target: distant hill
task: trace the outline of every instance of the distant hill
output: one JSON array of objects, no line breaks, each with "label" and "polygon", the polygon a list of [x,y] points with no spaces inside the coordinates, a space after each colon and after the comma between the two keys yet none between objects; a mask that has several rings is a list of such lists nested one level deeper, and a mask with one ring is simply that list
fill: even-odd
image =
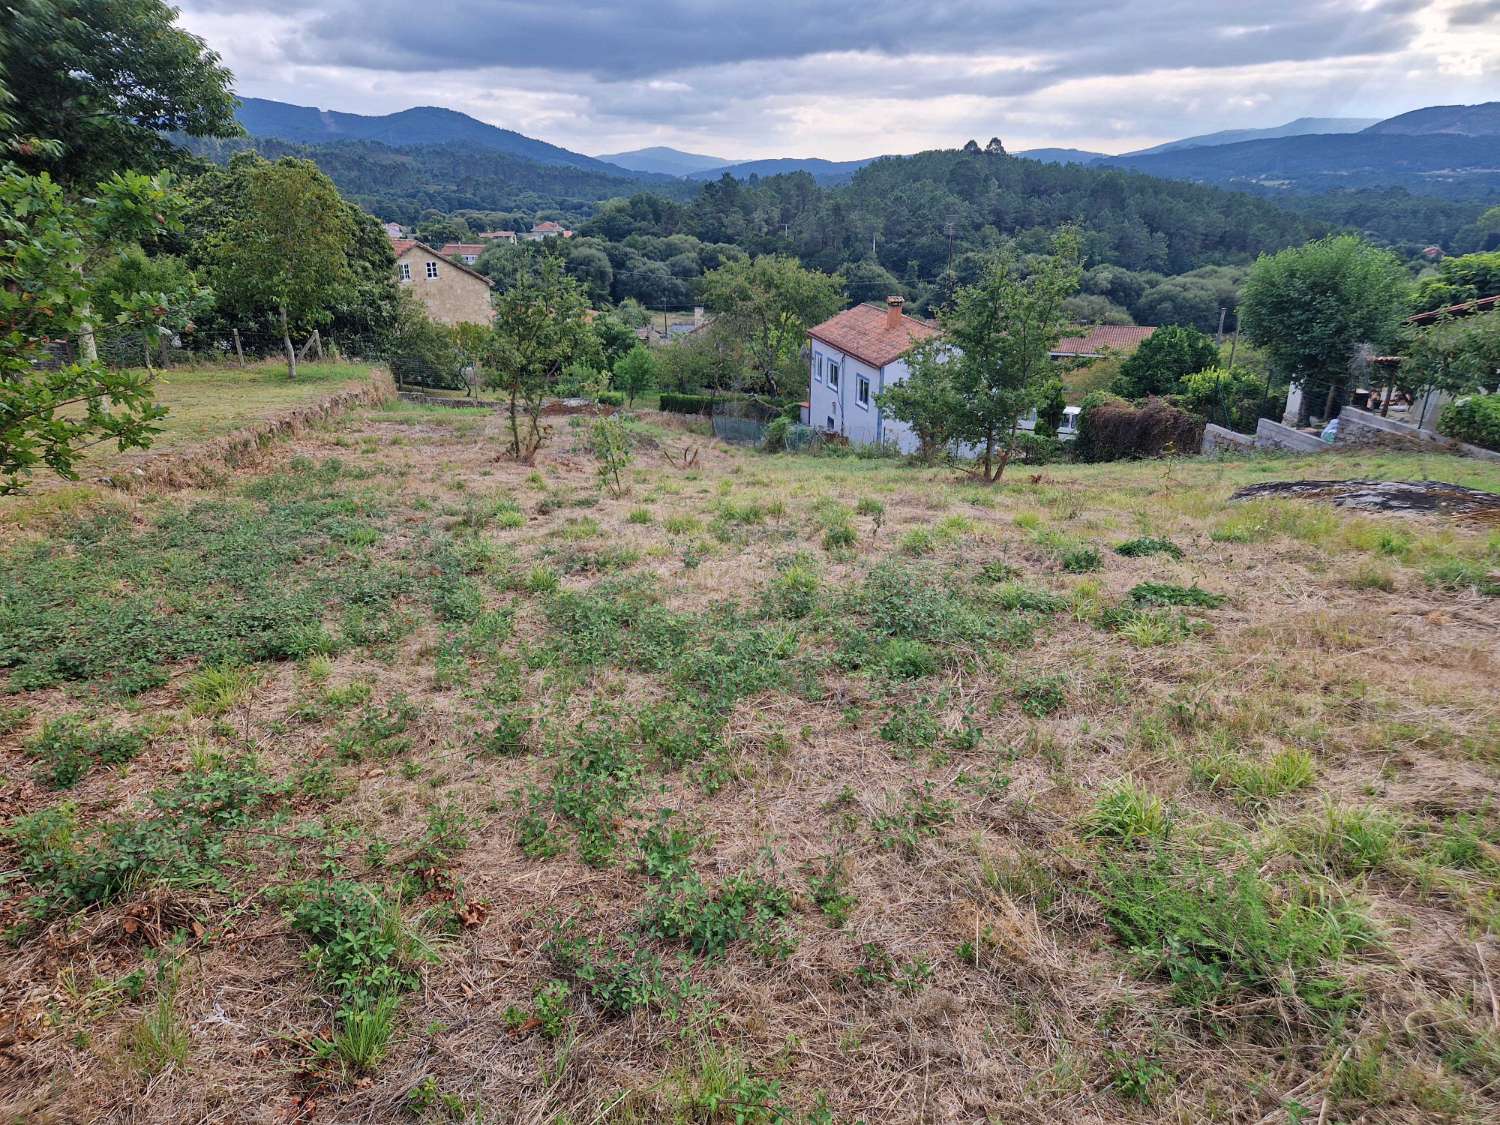
[{"label": "distant hill", "polygon": [[607,174],[623,174],[623,168],[480,121],[463,113],[439,107],[417,107],[378,117],[324,110],[264,99],[244,98],[237,112],[238,121],[252,137],[277,139],[304,144],[320,144],[339,141],[374,141],[391,147],[455,144],[498,152],[547,165],[564,165]]},{"label": "distant hill", "polygon": [[1413,135],[1366,131],[1340,135],[1309,135],[1171,150],[1166,152],[1113,158],[1099,163],[1105,166],[1126,168],[1159,177],[1186,180],[1268,194],[1311,193],[1390,187],[1452,199],[1473,199],[1500,195],[1500,144],[1493,138],[1440,133]]},{"label": "distant hill", "polygon": [[734,162],[723,158],[687,152],[664,146],[656,146],[610,154],[600,154],[596,159],[633,171],[682,176],[724,168]]},{"label": "distant hill", "polygon": [[1013,153],[1017,157],[1055,164],[1086,164],[1100,160],[1109,159],[1108,154],[1070,148],[1039,148]]},{"label": "distant hill", "polygon": [[238,150],[253,149],[272,160],[288,154],[313,160],[347,196],[383,219],[411,224],[429,210],[526,211],[559,210],[587,215],[599,201],[646,190],[672,198],[688,198],[699,186],[682,179],[629,172],[597,161],[597,169],[559,163],[544,163],[477,145],[456,143],[394,147],[375,141],[344,140],[333,143],[305,144],[268,137],[225,140],[178,138],[179,142],[197,155],[223,163]]},{"label": "distant hill", "polygon": [[1293,136],[1346,134],[1358,132],[1376,124],[1379,119],[1369,118],[1327,118],[1303,117],[1279,126],[1259,129],[1234,129],[1193,136],[1122,154],[1126,157],[1143,156],[1189,148],[1211,147],[1257,140],[1267,140]]},{"label": "distant hill", "polygon": [[715,179],[726,173],[737,179],[746,179],[753,175],[764,177],[807,171],[820,185],[847,182],[860,169],[882,158],[873,157],[864,159],[838,162],[817,158],[777,158],[746,162],[694,173],[689,178],[697,180]]},{"label": "distant hill", "polygon": [[1483,136],[1500,137],[1500,102],[1489,102],[1470,106],[1435,106],[1412,111],[1378,122],[1363,131],[1369,134],[1429,135],[1434,134],[1454,134],[1478,137]]}]

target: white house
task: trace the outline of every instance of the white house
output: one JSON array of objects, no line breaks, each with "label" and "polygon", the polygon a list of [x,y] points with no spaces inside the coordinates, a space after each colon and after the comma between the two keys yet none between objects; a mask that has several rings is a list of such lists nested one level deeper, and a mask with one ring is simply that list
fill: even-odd
[{"label": "white house", "polygon": [[810,329],[810,368],[809,425],[824,432],[841,434],[854,444],[892,444],[905,453],[917,452],[919,442],[907,424],[885,416],[876,403],[876,396],[889,385],[906,380],[910,372],[903,355],[915,344],[938,333],[936,325],[903,313],[903,298],[892,296],[884,307],[873,303],[853,307]]},{"label": "white house", "polygon": [[[890,444],[907,454],[916,452],[920,444],[908,425],[884,414],[874,400],[884,388],[910,377],[904,354],[916,343],[939,333],[937,325],[903,314],[903,298],[891,296],[884,307],[871,303],[851,308],[810,329],[810,391],[806,423],[820,431],[842,435],[854,444]],[[1092,358],[1114,351],[1131,351],[1156,329],[1149,327],[1101,326],[1079,336],[1060,339],[1051,354],[1055,359]],[[1069,405],[1058,428],[1057,437],[1068,441],[1076,436],[1080,408]],[[1033,410],[1017,422],[1018,430],[1033,431],[1037,413]]]}]

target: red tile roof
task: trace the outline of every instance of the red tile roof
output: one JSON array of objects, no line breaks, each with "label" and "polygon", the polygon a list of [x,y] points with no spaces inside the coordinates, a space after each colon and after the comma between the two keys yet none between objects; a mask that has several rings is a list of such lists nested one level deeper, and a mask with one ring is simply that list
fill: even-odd
[{"label": "red tile roof", "polygon": [[[408,239],[397,240],[393,239],[392,245],[395,255],[398,260],[405,254],[414,248],[419,248],[436,257],[446,257],[448,256],[419,241]],[[484,282],[488,286],[493,287],[493,283],[489,278],[470,267],[460,262],[456,263],[449,261],[449,265]]]},{"label": "red tile roof", "polygon": [[485,247],[483,243],[463,243],[451,242],[444,245],[438,252],[440,256],[447,257],[471,255],[476,257],[484,251]]},{"label": "red tile roof", "polygon": [[1415,325],[1424,325],[1446,317],[1455,317],[1488,310],[1500,310],[1500,294],[1497,294],[1416,314],[1408,318],[1408,323]]},{"label": "red tile roof", "polygon": [[916,343],[937,334],[939,329],[929,322],[903,314],[894,330],[888,326],[887,306],[879,304],[861,304],[838,314],[809,330],[809,335],[875,368],[882,368],[899,358]]},{"label": "red tile roof", "polygon": [[1155,327],[1102,325],[1090,329],[1085,335],[1060,338],[1050,353],[1056,356],[1096,356],[1107,349],[1113,351],[1130,351],[1136,348],[1155,331]]},{"label": "red tile roof", "polygon": [[417,241],[413,239],[397,239],[393,238],[391,241],[393,251],[398,258],[417,245]]}]

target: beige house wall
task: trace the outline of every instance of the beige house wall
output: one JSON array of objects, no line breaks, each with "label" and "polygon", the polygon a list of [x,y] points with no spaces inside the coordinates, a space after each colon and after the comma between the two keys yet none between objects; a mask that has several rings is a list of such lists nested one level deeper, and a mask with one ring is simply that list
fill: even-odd
[{"label": "beige house wall", "polygon": [[[400,284],[409,288],[423,304],[434,321],[449,325],[461,323],[489,324],[493,318],[490,286],[481,278],[457,267],[451,262],[427,251],[422,246],[413,246],[398,258],[397,268]],[[427,265],[430,261],[437,264],[437,277],[429,279]],[[400,276],[402,265],[409,266],[410,280]]]}]

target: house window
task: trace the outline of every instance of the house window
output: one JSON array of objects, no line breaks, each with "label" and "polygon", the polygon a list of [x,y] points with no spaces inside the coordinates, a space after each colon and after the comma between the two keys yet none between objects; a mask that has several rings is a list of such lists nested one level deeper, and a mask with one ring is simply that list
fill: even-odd
[{"label": "house window", "polygon": [[870,381],[865,375],[857,375],[856,380],[856,403],[867,410],[869,406],[870,396]]},{"label": "house window", "polygon": [[462,259],[466,264],[473,265],[477,259],[475,255],[462,255]]},{"label": "house window", "polygon": [[824,360],[821,355],[815,355],[813,361],[813,376],[815,382],[822,382],[823,376],[823,366]]},{"label": "house window", "polygon": [[835,423],[833,415],[826,416],[826,430],[832,433],[835,429]]},{"label": "house window", "polygon": [[830,362],[827,369],[828,375],[828,386],[835,391],[839,389],[839,385],[840,369],[837,363]]},{"label": "house window", "polygon": [[409,281],[412,279],[411,264],[407,262],[403,262],[399,264],[399,274],[400,280]]},{"label": "house window", "polygon": [[426,264],[426,276],[429,280],[438,278],[438,263],[429,260]]}]

